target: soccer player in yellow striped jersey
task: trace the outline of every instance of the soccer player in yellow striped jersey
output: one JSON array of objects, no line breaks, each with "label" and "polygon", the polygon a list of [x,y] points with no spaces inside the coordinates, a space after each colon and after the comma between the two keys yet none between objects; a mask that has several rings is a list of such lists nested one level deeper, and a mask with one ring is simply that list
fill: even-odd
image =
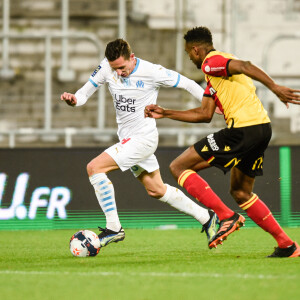
[{"label": "soccer player in yellow striped jersey", "polygon": [[263,175],[263,163],[264,153],[269,143],[272,133],[270,120],[262,104],[255,93],[255,87],[251,79],[259,81],[267,87],[288,107],[289,104],[300,104],[300,90],[295,90],[277,84],[265,72],[248,61],[239,60],[232,55],[214,50],[211,31],[205,27],[197,27],[188,31],[185,35],[185,50],[195,65],[204,72],[207,83],[201,107],[184,111],[180,111],[165,109],[156,105],[148,105],[145,109],[145,116],[157,119],[168,118],[180,121],[195,123],[210,122],[217,107],[224,115],[227,127],[204,138],[190,147],[171,163],[170,168],[173,175],[186,190],[191,195],[203,204],[216,212],[221,222],[217,234],[208,242],[209,248],[213,248],[222,243],[230,234],[244,225],[245,218],[241,215],[228,208],[214,192],[203,178],[196,173],[203,169],[214,166],[226,172],[231,171],[230,193],[238,204],[256,224],[273,236],[279,245],[269,257],[295,257],[300,256],[300,248],[298,244],[289,238],[277,222],[268,208],[253,191],[255,177]]},{"label": "soccer player in yellow striped jersey", "polygon": [[204,94],[212,97],[218,107],[223,113],[229,128],[234,120],[234,127],[242,127],[260,124],[269,123],[270,120],[265,109],[255,93],[256,89],[251,78],[243,74],[229,75],[227,66],[231,60],[236,59],[233,55],[214,50],[208,53],[202,65],[202,70],[205,74],[205,78],[207,82],[207,87]]}]

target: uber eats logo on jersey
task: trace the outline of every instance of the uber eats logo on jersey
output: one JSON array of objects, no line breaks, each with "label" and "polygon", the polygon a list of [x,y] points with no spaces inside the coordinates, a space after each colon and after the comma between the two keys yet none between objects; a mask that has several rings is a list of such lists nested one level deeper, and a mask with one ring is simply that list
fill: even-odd
[{"label": "uber eats logo on jersey", "polygon": [[101,65],[99,65],[94,71],[91,75],[93,78],[101,68]]},{"label": "uber eats logo on jersey", "polygon": [[119,95],[115,94],[114,96],[115,102],[116,100],[115,105],[116,109],[127,112],[135,112],[135,105],[136,99],[128,98],[124,97],[123,95]]}]

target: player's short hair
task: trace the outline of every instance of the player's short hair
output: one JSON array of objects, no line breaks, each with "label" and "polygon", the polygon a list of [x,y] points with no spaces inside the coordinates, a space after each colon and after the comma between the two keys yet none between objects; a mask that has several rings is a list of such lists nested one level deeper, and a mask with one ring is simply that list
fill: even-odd
[{"label": "player's short hair", "polygon": [[129,59],[132,52],[131,48],[128,42],[122,39],[117,39],[113,41],[112,41],[107,44],[105,52],[105,56],[108,60],[109,61],[113,61],[117,59],[122,56],[123,58],[127,60]]},{"label": "player's short hair", "polygon": [[184,40],[185,38],[186,43],[191,43],[189,42],[196,43],[200,43],[207,44],[212,46],[213,45],[213,41],[211,31],[206,27],[195,27],[190,30],[184,35]]}]

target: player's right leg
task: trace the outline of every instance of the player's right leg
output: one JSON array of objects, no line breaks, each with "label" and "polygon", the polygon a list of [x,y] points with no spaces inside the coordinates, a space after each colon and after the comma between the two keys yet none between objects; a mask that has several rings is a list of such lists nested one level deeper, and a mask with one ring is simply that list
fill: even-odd
[{"label": "player's right leg", "polygon": [[207,207],[215,211],[219,218],[220,222],[219,228],[217,234],[209,242],[209,248],[213,248],[222,243],[227,237],[229,235],[244,224],[245,218],[229,209],[213,191],[205,180],[195,172],[210,167],[210,164],[200,156],[192,145],[171,163],[170,168],[173,175],[178,181],[179,185],[183,186],[187,191],[191,195]]},{"label": "player's right leg", "polygon": [[178,182],[180,186],[184,187],[190,195],[209,208],[216,212],[220,220],[226,219],[232,217],[235,213],[225,205],[222,201],[214,192],[210,187],[206,181],[195,172],[210,167],[209,163],[205,161],[195,150],[193,145],[186,150],[171,163],[170,168],[171,172],[174,177]]},{"label": "player's right leg", "polygon": [[114,159],[110,155],[104,152],[98,156],[91,161],[87,166],[87,170],[89,177],[90,181],[94,188],[96,196],[100,206],[106,217],[106,228],[100,228],[101,232],[99,235],[100,243],[102,247],[107,245],[112,242],[117,242],[123,240],[125,237],[125,233],[121,226],[118,215],[115,198],[114,188],[112,183],[107,176],[106,173],[119,168]]}]

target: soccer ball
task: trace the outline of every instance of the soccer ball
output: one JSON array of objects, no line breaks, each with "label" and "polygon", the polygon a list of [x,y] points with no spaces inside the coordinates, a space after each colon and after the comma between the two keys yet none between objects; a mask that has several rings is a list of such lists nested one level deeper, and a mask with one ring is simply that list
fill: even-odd
[{"label": "soccer ball", "polygon": [[99,253],[100,249],[100,241],[96,233],[93,232],[89,230],[80,230],[73,235],[70,240],[70,250],[73,255],[77,257],[80,257],[95,256]]}]

